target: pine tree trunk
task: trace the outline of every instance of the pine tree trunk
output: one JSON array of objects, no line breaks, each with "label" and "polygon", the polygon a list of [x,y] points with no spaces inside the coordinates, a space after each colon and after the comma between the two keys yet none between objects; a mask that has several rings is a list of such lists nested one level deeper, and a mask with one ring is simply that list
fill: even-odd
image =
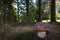
[{"label": "pine tree trunk", "polygon": [[29,0],[26,0],[26,14],[28,17],[29,9]]},{"label": "pine tree trunk", "polygon": [[38,0],[38,3],[37,7],[38,5],[37,17],[37,22],[41,22],[42,21],[42,17],[41,8],[41,0]]},{"label": "pine tree trunk", "polygon": [[29,19],[29,0],[26,0],[26,18],[28,24],[30,20]]},{"label": "pine tree trunk", "polygon": [[55,5],[55,0],[51,0],[51,22],[56,22],[56,16]]}]

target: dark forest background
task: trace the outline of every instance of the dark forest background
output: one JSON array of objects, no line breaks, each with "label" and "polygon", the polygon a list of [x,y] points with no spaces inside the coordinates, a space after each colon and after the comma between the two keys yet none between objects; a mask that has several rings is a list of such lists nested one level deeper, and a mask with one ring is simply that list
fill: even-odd
[{"label": "dark forest background", "polygon": [[38,22],[45,22],[51,24],[53,26],[53,30],[51,34],[47,40],[51,39],[54,40],[60,40],[60,0],[0,0],[0,40],[38,40],[36,36],[35,37],[36,33],[36,30],[33,30],[34,24]]}]

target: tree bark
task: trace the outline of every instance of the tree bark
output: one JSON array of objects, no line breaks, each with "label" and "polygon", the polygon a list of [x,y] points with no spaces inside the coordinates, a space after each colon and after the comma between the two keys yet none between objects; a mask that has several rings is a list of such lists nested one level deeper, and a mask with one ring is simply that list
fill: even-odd
[{"label": "tree bark", "polygon": [[26,0],[26,14],[28,17],[29,9],[29,0]]},{"label": "tree bark", "polygon": [[29,0],[26,0],[26,22],[29,23],[30,22],[29,15]]},{"label": "tree bark", "polygon": [[41,22],[42,21],[42,17],[41,8],[41,0],[38,0],[38,3],[37,7],[38,5],[37,17],[37,22]]},{"label": "tree bark", "polygon": [[55,0],[51,0],[51,22],[56,22],[56,16],[55,5]]}]

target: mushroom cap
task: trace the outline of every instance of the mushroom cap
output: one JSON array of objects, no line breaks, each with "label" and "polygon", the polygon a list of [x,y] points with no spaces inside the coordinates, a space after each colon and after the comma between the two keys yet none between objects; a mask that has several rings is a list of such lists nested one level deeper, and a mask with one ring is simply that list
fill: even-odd
[{"label": "mushroom cap", "polygon": [[52,29],[52,25],[48,23],[43,22],[39,22],[35,24],[34,29],[35,30],[47,31],[51,31]]}]

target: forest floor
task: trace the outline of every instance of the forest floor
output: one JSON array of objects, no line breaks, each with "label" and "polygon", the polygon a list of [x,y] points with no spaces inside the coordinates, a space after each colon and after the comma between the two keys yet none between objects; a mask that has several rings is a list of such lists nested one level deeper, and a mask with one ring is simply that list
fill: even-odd
[{"label": "forest floor", "polygon": [[[35,30],[33,30],[34,24],[15,24],[11,25],[8,25],[11,27],[11,31],[9,35],[8,33],[9,37],[5,40],[39,40],[36,35],[37,31]],[[49,36],[48,34],[47,40],[60,40],[60,23],[49,23],[53,26],[53,30],[51,34]]]}]

